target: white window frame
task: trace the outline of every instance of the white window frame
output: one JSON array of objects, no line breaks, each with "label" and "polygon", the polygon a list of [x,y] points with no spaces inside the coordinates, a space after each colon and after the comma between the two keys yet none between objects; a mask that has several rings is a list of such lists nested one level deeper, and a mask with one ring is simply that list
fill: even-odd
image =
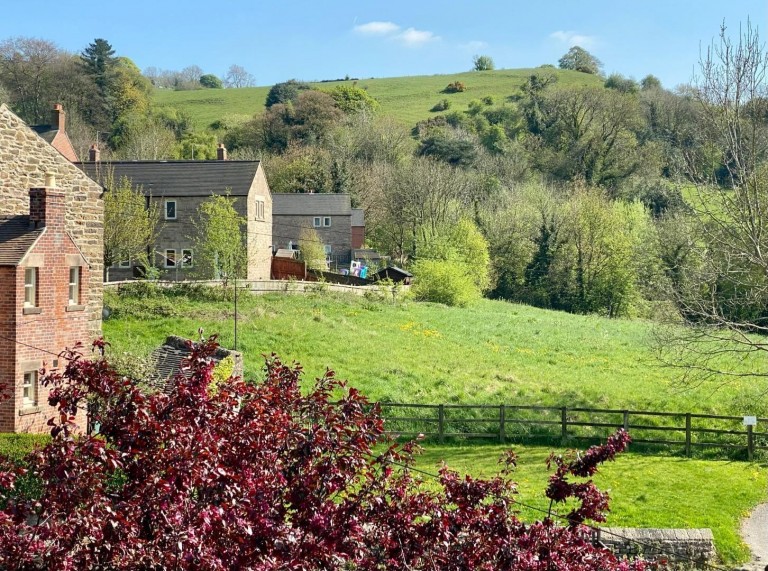
[{"label": "white window frame", "polygon": [[313,218],[313,227],[317,228],[322,226],[322,217],[318,216],[314,217]]},{"label": "white window frame", "polygon": [[[178,206],[177,200],[166,199],[164,202],[164,214],[166,220],[177,220],[178,214],[177,210]],[[173,204],[173,216],[168,216],[168,208],[169,204]]]},{"label": "white window frame", "polygon": [[328,256],[332,255],[332,245],[328,244],[324,244],[324,252],[326,256]]},{"label": "white window frame", "polygon": [[[192,249],[185,248],[181,250],[181,268],[192,268],[194,265],[194,255]],[[187,254],[189,261],[187,263]]]},{"label": "white window frame", "polygon": [[[164,268],[176,268],[177,266],[176,249],[166,249],[164,257]],[[169,263],[172,258],[173,262]]]},{"label": "white window frame", "polygon": [[22,403],[23,407],[33,407],[37,405],[38,399],[38,371],[26,371],[24,374],[22,386]]},{"label": "white window frame", "polygon": [[68,304],[71,305],[80,305],[81,287],[81,270],[80,266],[71,266],[69,270],[68,297],[69,297]]},{"label": "white window frame", "polygon": [[36,267],[27,267],[25,270],[25,287],[24,307],[28,308],[37,307],[38,272]]},{"label": "white window frame", "polygon": [[115,265],[120,268],[130,268],[131,266],[131,262],[130,258],[127,259],[118,261]]},{"label": "white window frame", "polygon": [[326,227],[330,227],[331,225],[331,217],[324,217],[323,220],[323,226]]}]

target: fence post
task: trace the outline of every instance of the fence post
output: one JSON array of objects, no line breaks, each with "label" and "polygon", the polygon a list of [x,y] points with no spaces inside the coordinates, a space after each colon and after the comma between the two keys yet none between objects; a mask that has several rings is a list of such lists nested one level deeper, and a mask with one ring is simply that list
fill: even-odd
[{"label": "fence post", "polygon": [[444,405],[440,404],[442,405],[438,405],[438,439],[440,444],[444,444],[444,438],[445,434],[444,425],[445,418]]},{"label": "fence post", "polygon": [[630,430],[629,429],[629,411],[624,409],[623,414],[623,429],[626,431]]},{"label": "fence post", "polygon": [[685,453],[687,457],[691,457],[691,414],[686,412],[685,425]]},{"label": "fence post", "polygon": [[567,439],[567,407],[561,407],[561,435],[562,439]]},{"label": "fence post", "polygon": [[505,444],[505,405],[501,404],[499,407],[499,437],[500,443]]},{"label": "fence post", "polygon": [[751,461],[753,460],[754,450],[754,439],[753,426],[748,424],[747,429],[747,442],[748,460]]}]

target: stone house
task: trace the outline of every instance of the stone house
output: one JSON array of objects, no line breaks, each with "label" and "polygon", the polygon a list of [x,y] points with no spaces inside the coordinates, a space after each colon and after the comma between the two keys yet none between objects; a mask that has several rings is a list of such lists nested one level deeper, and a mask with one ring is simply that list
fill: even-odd
[{"label": "stone house", "polygon": [[0,402],[0,431],[42,431],[51,413],[46,404],[46,391],[37,385],[37,368],[45,363],[48,369],[63,365],[57,355],[80,340],[87,347],[92,339],[101,334],[103,244],[103,212],[102,189],[23,122],[4,105],[0,105],[0,257],[3,261],[0,270],[0,333],[7,349],[0,354],[0,383],[13,389],[12,399]]},{"label": "stone house", "polygon": [[351,262],[352,239],[352,212],[350,194],[282,193],[274,193],[273,198],[272,244],[274,249],[286,249],[295,250],[299,248],[299,238],[302,228],[311,228],[316,231],[325,249],[327,259],[331,266],[346,266]]},{"label": "stone house", "polygon": [[[157,241],[153,249],[155,266],[160,270],[162,279],[181,280],[192,277],[195,264],[194,244],[196,231],[192,221],[196,217],[199,206],[213,194],[227,194],[235,199],[234,207],[246,220],[246,237],[248,257],[247,280],[269,279],[270,273],[272,234],[272,199],[262,165],[259,161],[226,161],[226,150],[220,145],[218,161],[122,161],[103,163],[98,160],[98,152],[92,149],[88,162],[76,164],[95,180],[103,180],[111,168],[115,181],[127,177],[134,186],[140,188],[147,200],[157,204],[160,215],[160,229]],[[134,261],[124,260],[109,269],[109,280],[120,280],[135,277]]]}]

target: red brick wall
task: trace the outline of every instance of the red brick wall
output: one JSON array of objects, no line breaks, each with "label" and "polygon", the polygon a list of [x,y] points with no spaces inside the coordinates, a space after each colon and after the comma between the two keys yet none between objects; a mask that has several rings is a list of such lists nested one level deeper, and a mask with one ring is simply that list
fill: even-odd
[{"label": "red brick wall", "polygon": [[[65,367],[65,360],[57,357],[60,352],[80,341],[87,345],[90,341],[88,303],[90,271],[86,265],[80,266],[80,305],[75,307],[69,305],[69,270],[75,257],[82,260],[76,247],[62,226],[54,225],[46,230],[18,268],[2,268],[16,271],[11,274],[5,270],[1,275],[0,289],[15,292],[14,308],[0,313],[14,316],[15,324],[16,351],[13,376],[15,391],[11,402],[13,415],[13,427],[8,426],[8,405],[0,413],[3,431],[11,429],[17,432],[48,432],[47,421],[56,414],[54,409],[47,404],[48,390],[38,382],[37,407],[24,407],[22,389],[24,373],[32,369],[31,363],[38,363],[48,370],[53,368],[54,360],[58,360],[58,369]],[[37,306],[40,311],[25,312],[23,305],[24,295],[24,264],[37,265]],[[78,424],[85,426],[85,415],[82,411],[78,416]]]},{"label": "red brick wall", "polygon": [[[7,340],[15,337],[15,322],[16,314],[13,308],[16,303],[16,297],[15,276],[16,268],[6,266],[0,268],[0,343],[4,349],[0,353],[0,388],[3,392],[3,396],[14,396],[7,393],[15,388],[15,382],[16,344]],[[6,432],[13,431],[15,427],[15,402],[13,398],[3,400],[0,396],[0,432]]]}]

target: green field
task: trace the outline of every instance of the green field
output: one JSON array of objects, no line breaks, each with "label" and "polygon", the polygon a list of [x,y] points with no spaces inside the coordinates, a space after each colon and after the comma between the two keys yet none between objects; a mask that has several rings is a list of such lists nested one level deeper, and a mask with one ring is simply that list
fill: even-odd
[{"label": "green field", "polygon": [[[532,68],[528,69],[513,69],[440,75],[369,79],[361,79],[355,82],[351,81],[312,83],[315,88],[326,89],[340,84],[353,85],[364,88],[380,102],[382,114],[394,117],[410,127],[418,121],[436,115],[429,110],[443,98],[451,102],[451,110],[465,110],[471,100],[492,96],[497,103],[502,103],[519,93],[520,88],[531,74],[543,71],[556,74],[560,85],[602,85],[602,80],[593,75],[568,70]],[[226,118],[235,122],[244,121],[263,110],[269,87],[214,90],[210,89],[190,91],[155,90],[153,100],[157,106],[172,106],[189,113],[196,129],[208,128],[213,121]],[[441,93],[444,88],[455,81],[463,82],[467,88],[466,92],[451,94]]]},{"label": "green field", "polygon": [[[328,367],[373,399],[387,402],[539,405],[734,414],[764,414],[763,399],[756,398],[760,388],[749,383],[726,385],[716,390],[710,384],[690,389],[677,383],[678,371],[659,366],[651,349],[652,326],[649,322],[567,314],[499,301],[484,300],[466,310],[425,303],[389,303],[352,296],[323,294],[295,295],[240,296],[238,349],[243,350],[247,377],[259,377],[264,355],[275,352],[286,361],[299,360],[309,377],[320,376]],[[209,334],[219,334],[222,345],[232,347],[234,314],[232,301],[195,301],[183,295],[160,294],[139,300],[107,292],[106,303],[115,312],[104,324],[104,333],[116,353],[130,351],[146,355],[171,333],[194,338],[200,326]]]}]

